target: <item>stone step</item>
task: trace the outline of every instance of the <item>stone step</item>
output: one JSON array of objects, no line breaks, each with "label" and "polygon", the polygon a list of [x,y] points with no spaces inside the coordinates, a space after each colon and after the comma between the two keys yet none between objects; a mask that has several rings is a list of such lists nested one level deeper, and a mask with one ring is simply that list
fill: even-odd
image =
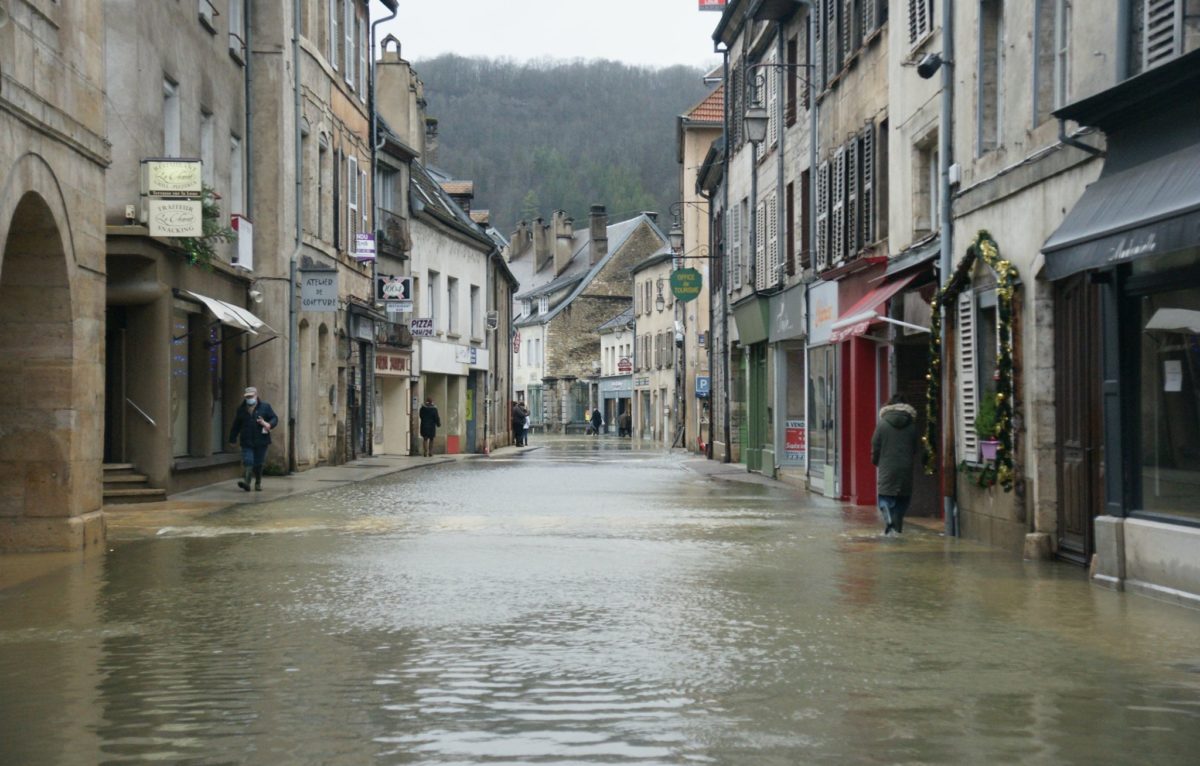
[{"label": "stone step", "polygon": [[103,470],[106,472],[112,472],[129,471],[135,468],[134,464],[130,463],[103,463]]},{"label": "stone step", "polygon": [[120,489],[105,489],[103,493],[104,503],[109,504],[134,503],[166,501],[166,495],[165,490],[158,488],[124,488]]},{"label": "stone step", "polygon": [[147,484],[149,479],[145,475],[132,473],[123,473],[121,474],[115,474],[105,475],[103,480],[105,484]]}]

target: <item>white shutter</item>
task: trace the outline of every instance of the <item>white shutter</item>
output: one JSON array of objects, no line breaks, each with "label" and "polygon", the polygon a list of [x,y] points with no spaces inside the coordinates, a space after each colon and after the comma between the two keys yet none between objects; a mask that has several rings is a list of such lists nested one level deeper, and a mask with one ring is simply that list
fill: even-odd
[{"label": "white shutter", "polygon": [[874,31],[877,25],[876,4],[877,0],[864,0],[862,4],[862,33],[864,37],[868,35]]},{"label": "white shutter", "polygon": [[847,61],[854,50],[858,47],[854,38],[855,14],[855,0],[842,0],[841,7],[841,32],[843,61]]},{"label": "white shutter", "polygon": [[875,177],[876,173],[875,130],[874,121],[868,121],[862,133],[862,152],[860,160],[862,183],[860,189],[860,205],[862,213],[862,245],[869,245],[875,241],[877,228],[876,223]]},{"label": "white shutter", "polygon": [[837,264],[845,258],[846,252],[845,234],[846,162],[846,153],[844,147],[840,147],[835,151],[830,186],[831,190],[830,257],[831,264]]},{"label": "white shutter", "polygon": [[830,165],[827,161],[820,164],[816,175],[815,203],[816,207],[816,239],[815,270],[820,273],[827,267],[829,260],[828,224],[829,198],[829,183]]},{"label": "white shutter", "polygon": [[780,70],[773,66],[767,69],[767,107],[769,116],[768,127],[768,146],[776,146],[778,141],[779,123],[777,112],[781,77],[779,75]]},{"label": "white shutter", "polygon": [[354,48],[354,25],[355,9],[354,0],[344,0],[343,32],[344,36],[344,80],[352,86],[354,82],[354,75],[353,71],[356,58]]},{"label": "white shutter", "polygon": [[765,255],[765,203],[759,203],[755,212],[755,273],[754,288],[760,290],[765,289],[766,264]]},{"label": "white shutter", "polygon": [[778,200],[780,196],[776,193],[772,193],[769,199],[766,216],[767,222],[767,272],[764,278],[764,288],[769,288],[779,282],[778,231]]},{"label": "white shutter", "polygon": [[908,0],[908,14],[909,42],[910,46],[914,45],[928,34],[932,27],[932,13],[931,0]]},{"label": "white shutter", "polygon": [[733,211],[733,246],[732,273],[730,283],[732,289],[740,289],[742,285],[742,270],[743,218],[740,204],[735,204]]},{"label": "white shutter", "polygon": [[1143,41],[1143,71],[1159,65],[1179,55],[1183,38],[1183,0],[1144,0]]},{"label": "white shutter", "polygon": [[978,461],[978,437],[975,431],[975,420],[977,409],[976,329],[974,303],[975,296],[973,290],[965,290],[958,295],[957,314],[958,342],[957,347],[958,368],[957,373],[958,409],[958,441],[963,459],[973,463]]},{"label": "white shutter", "polygon": [[857,137],[850,141],[847,147],[847,170],[846,241],[847,257],[855,257],[861,249],[862,244],[861,235],[861,223],[859,201],[859,172],[861,152],[860,142]]}]

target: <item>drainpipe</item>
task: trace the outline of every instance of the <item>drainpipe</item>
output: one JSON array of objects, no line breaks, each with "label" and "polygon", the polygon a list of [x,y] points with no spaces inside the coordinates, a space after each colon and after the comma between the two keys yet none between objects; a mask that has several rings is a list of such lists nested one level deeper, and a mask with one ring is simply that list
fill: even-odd
[{"label": "drainpipe", "polygon": [[[785,382],[785,366],[780,363],[779,354],[775,352],[772,356],[775,380],[773,409],[776,421],[772,423],[773,463],[772,477],[778,476],[783,448],[783,428],[786,417]],[[777,224],[784,221],[783,231],[787,232],[789,223],[786,218],[785,181],[785,156],[787,127],[785,118],[787,89],[785,85],[776,101],[776,117],[778,129],[776,199]],[[785,270],[786,237],[776,235],[776,274],[771,275],[771,283],[782,290]],[[776,62],[787,63],[783,27],[781,23],[777,29]],[[790,78],[784,82],[789,84],[795,73],[788,68],[780,69]]]},{"label": "drainpipe", "polygon": [[1117,0],[1117,7],[1115,57],[1115,82],[1119,83],[1128,78],[1131,72],[1129,49],[1131,28],[1131,0]]},{"label": "drainpipe", "polygon": [[1085,152],[1094,157],[1106,157],[1105,151],[1081,141],[1068,133],[1066,129],[1066,120],[1062,118],[1058,118],[1058,138],[1061,143],[1077,148]]},{"label": "drainpipe", "polygon": [[251,15],[253,11],[253,3],[247,3],[244,9],[243,28],[245,50],[244,63],[245,155],[246,190],[244,197],[244,214],[248,220],[253,221],[254,184],[253,135],[252,81],[253,77],[252,33],[253,25]]},{"label": "drainpipe", "polygon": [[[731,463],[731,433],[728,325],[729,302],[728,304],[729,286],[723,282],[722,299],[722,339],[721,360],[722,364],[723,432],[725,447],[723,463]],[[723,80],[726,85],[724,103],[724,131],[725,135],[723,172],[724,176],[723,191],[723,207],[728,223],[729,207],[729,181],[731,150],[731,92],[729,80],[729,50],[727,47],[720,51],[723,57]],[[723,269],[728,254],[723,250],[721,263]]]},{"label": "drainpipe", "polygon": [[[942,48],[940,121],[939,126],[940,228],[940,281],[943,289],[950,279],[952,268],[952,235],[953,229],[949,171],[952,161],[953,74],[955,63],[954,43],[953,0],[942,0]],[[959,534],[957,505],[947,492],[943,497],[943,508],[946,536],[955,536]],[[946,446],[951,440],[945,437],[947,425],[951,427],[953,414],[946,405],[943,396],[942,407],[943,440],[942,461],[943,470],[942,491],[946,490],[945,484],[948,471]],[[948,330],[944,321],[941,326],[940,350],[947,347]],[[946,361],[943,356],[943,380],[947,373]],[[945,310],[944,303],[940,310]]]},{"label": "drainpipe", "polygon": [[298,420],[297,386],[299,359],[298,328],[298,313],[296,303],[296,295],[298,283],[298,260],[303,244],[303,185],[301,133],[302,118],[301,101],[301,69],[299,40],[301,15],[300,0],[293,0],[293,30],[292,37],[294,108],[295,176],[295,248],[289,260],[289,296],[288,393],[289,450],[288,461],[290,473],[298,470],[296,433]]}]

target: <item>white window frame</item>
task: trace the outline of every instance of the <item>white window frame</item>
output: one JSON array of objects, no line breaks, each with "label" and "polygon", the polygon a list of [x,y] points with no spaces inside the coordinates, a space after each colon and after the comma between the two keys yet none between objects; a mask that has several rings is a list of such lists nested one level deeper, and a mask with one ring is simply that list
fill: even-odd
[{"label": "white window frame", "polygon": [[426,314],[433,322],[435,329],[437,329],[437,323],[438,313],[436,305],[440,296],[440,273],[433,270],[428,270],[426,282]]},{"label": "white window frame", "polygon": [[198,19],[206,29],[212,34],[216,34],[216,27],[214,19],[217,14],[217,12],[212,0],[198,0]]},{"label": "white window frame", "polygon": [[341,14],[341,4],[343,0],[328,0],[328,60],[335,72],[340,68],[338,64],[340,39],[339,26],[339,18]]},{"label": "white window frame", "polygon": [[346,198],[347,216],[347,230],[346,251],[353,253],[356,247],[357,236],[359,224],[359,186],[358,157],[347,156],[347,194]]},{"label": "white window frame", "polygon": [[548,313],[548,295],[543,295],[538,297],[538,311],[539,315],[544,315]]},{"label": "white window frame", "polygon": [[344,13],[343,20],[343,28],[344,42],[343,59],[344,65],[343,76],[346,83],[353,89],[354,85],[354,65],[357,58],[355,50],[354,21],[356,16],[354,0],[344,0],[343,9]]},{"label": "white window frame", "polygon": [[231,215],[235,213],[244,214],[245,186],[245,160],[243,143],[238,135],[230,134],[230,192],[227,212]]},{"label": "white window frame", "polygon": [[908,14],[909,47],[914,48],[918,46],[933,33],[933,17],[934,13],[933,0],[907,0]]},{"label": "white window frame", "polygon": [[457,277],[448,276],[446,282],[447,306],[447,332],[450,334],[459,334],[461,329],[459,321],[459,281]]}]

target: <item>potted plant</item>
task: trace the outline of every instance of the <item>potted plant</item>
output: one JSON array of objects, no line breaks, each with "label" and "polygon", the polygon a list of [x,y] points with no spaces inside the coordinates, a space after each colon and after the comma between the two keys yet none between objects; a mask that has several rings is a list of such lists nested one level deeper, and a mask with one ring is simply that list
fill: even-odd
[{"label": "potted plant", "polygon": [[976,432],[980,438],[980,448],[981,458],[983,462],[995,461],[999,442],[996,436],[996,403],[994,395],[988,394],[981,399],[977,410],[974,424]]}]

